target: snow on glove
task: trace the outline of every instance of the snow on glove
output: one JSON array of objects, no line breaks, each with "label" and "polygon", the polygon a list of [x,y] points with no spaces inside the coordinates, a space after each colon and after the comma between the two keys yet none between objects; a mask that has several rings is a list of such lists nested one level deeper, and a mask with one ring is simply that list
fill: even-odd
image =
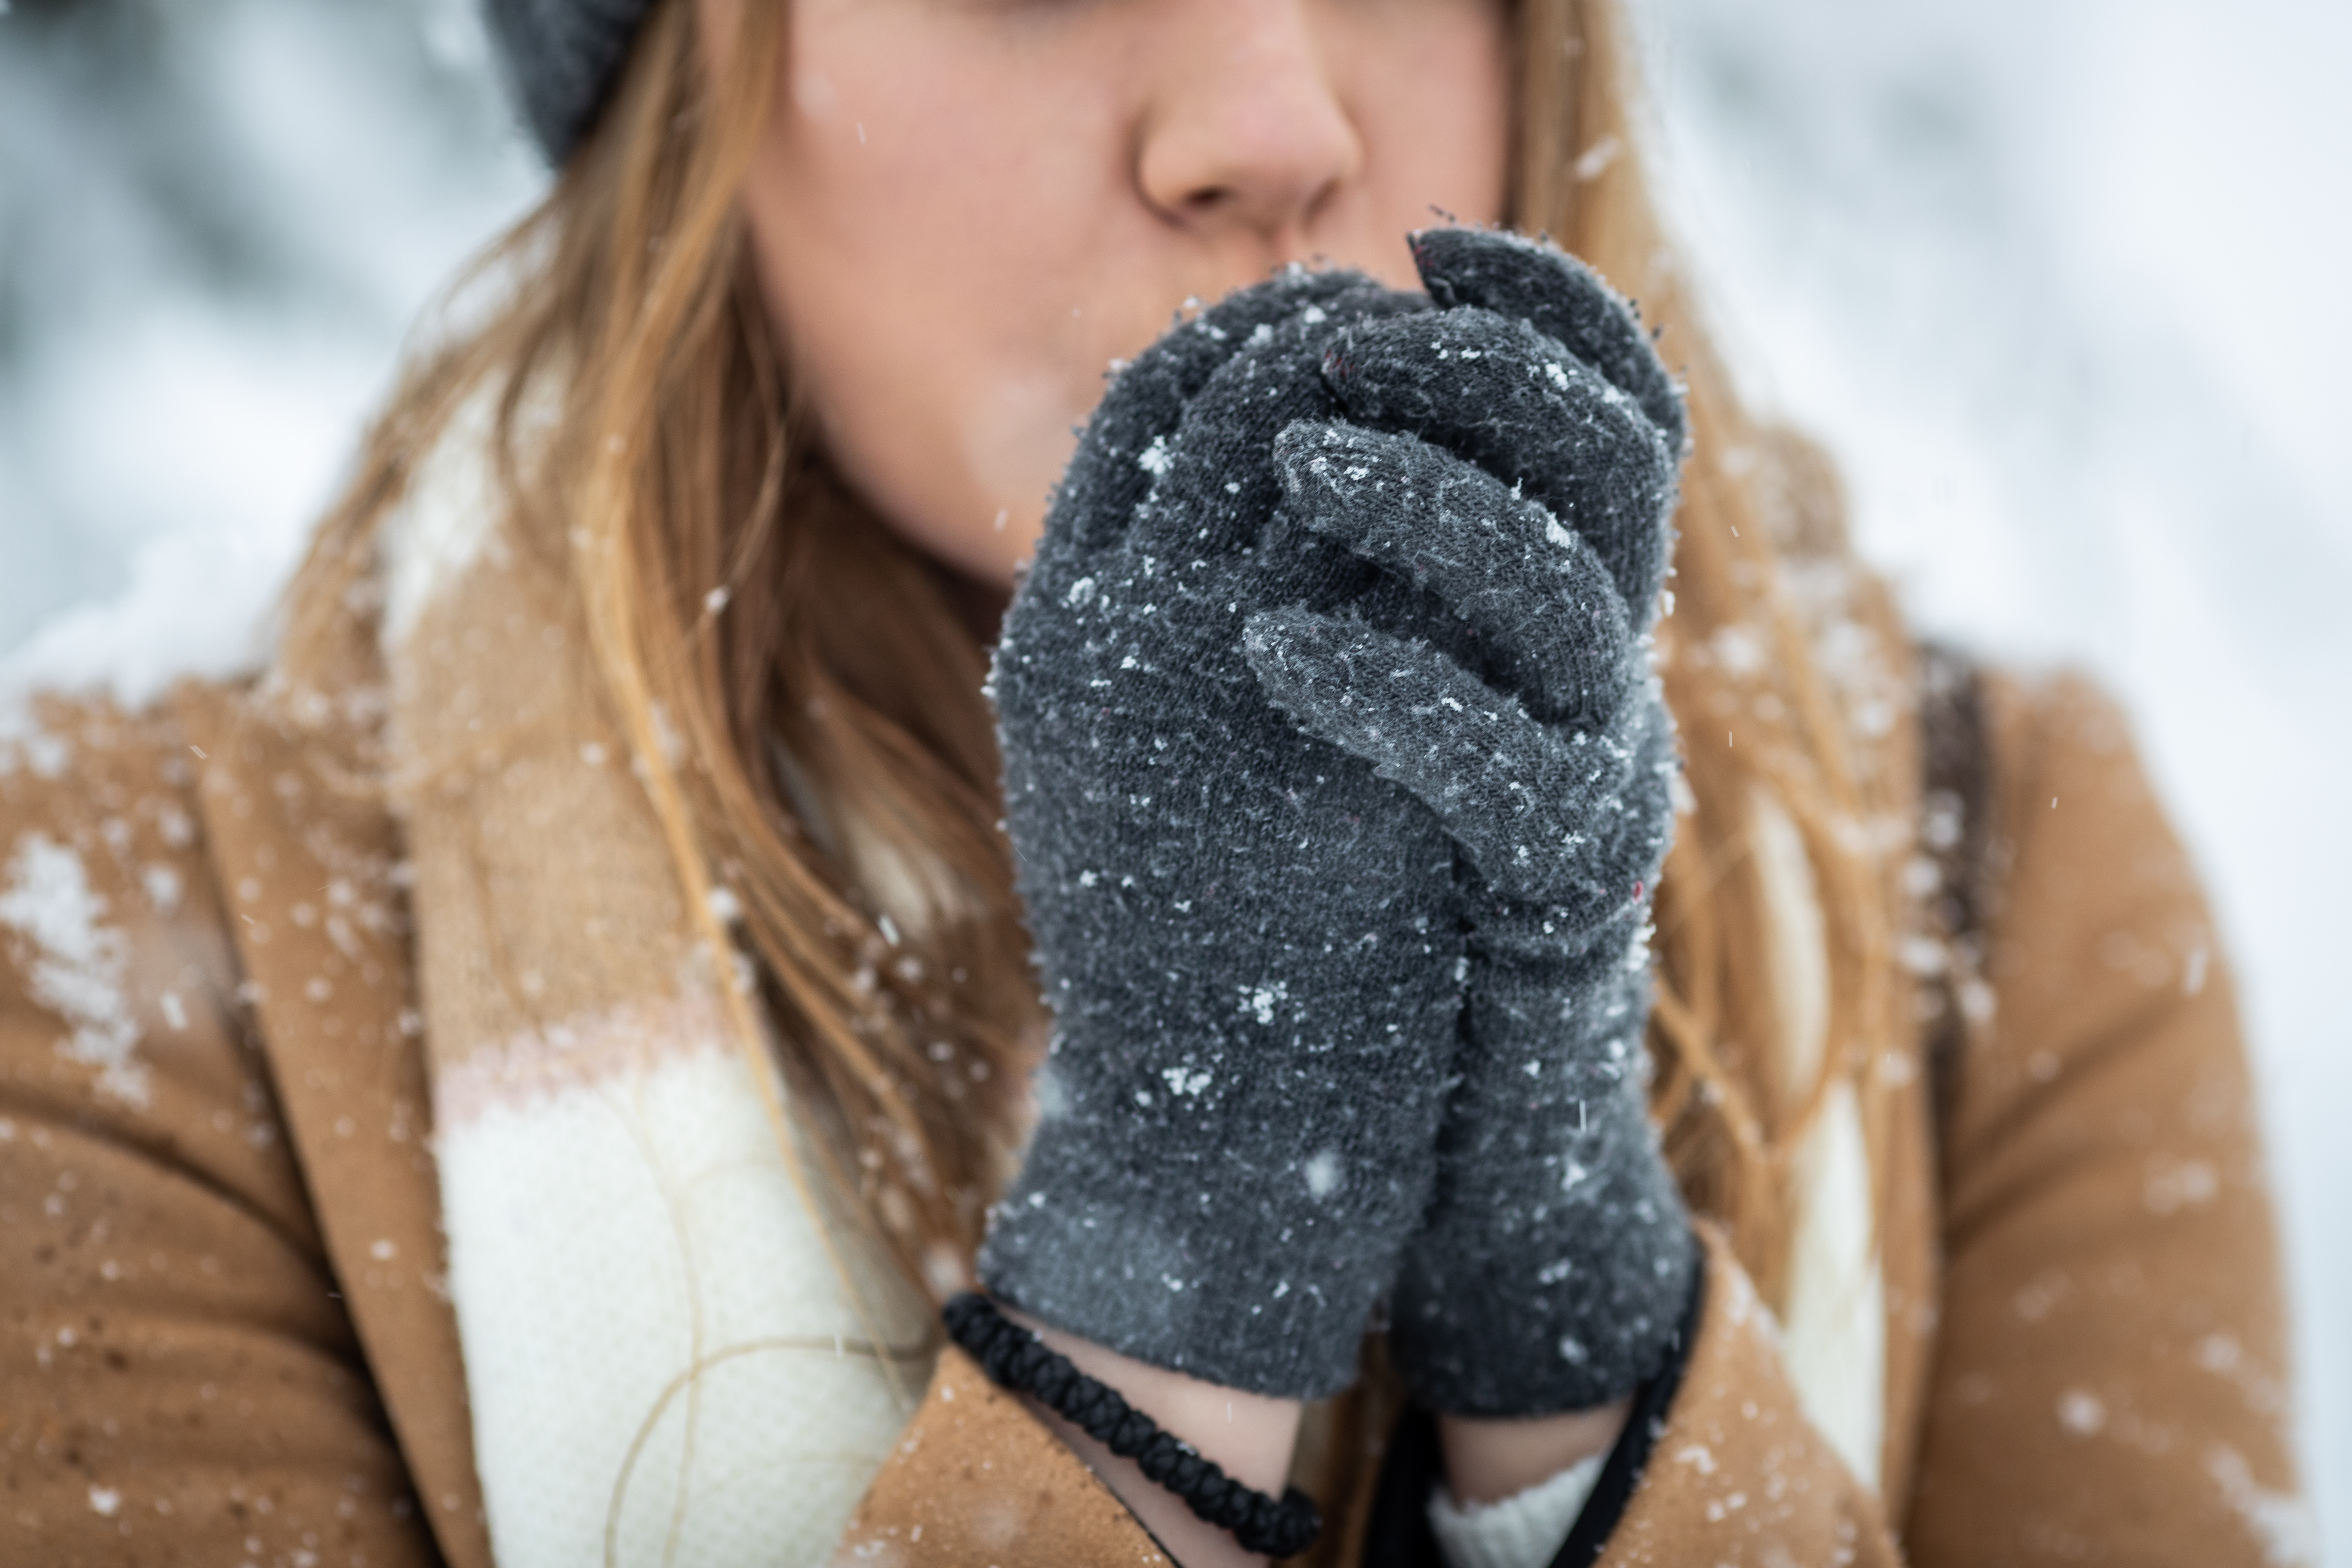
[{"label": "snow on glove", "polygon": [[1249,617],[1247,653],[1267,692],[1306,728],[1412,790],[1454,837],[1468,959],[1461,1076],[1441,1133],[1438,1188],[1424,1226],[1408,1246],[1394,1291],[1391,1346],[1399,1371],[1423,1403],[1447,1413],[1513,1417],[1593,1406],[1632,1390],[1666,1360],[1696,1265],[1688,1219],[1646,1113],[1643,1044],[1648,1005],[1647,906],[1672,827],[1673,730],[1650,661],[1649,626],[1664,570],[1684,429],[1679,397],[1630,309],[1588,269],[1556,250],[1503,235],[1457,229],[1420,236],[1415,250],[1433,298],[1454,308],[1352,326],[1327,359],[1328,378],[1350,417],[1289,427],[1278,442],[1288,519],[1453,605],[1470,652],[1392,629],[1370,610],[1276,607]]},{"label": "snow on glove", "polygon": [[1459,1021],[1460,922],[1428,894],[1452,879],[1453,842],[1410,792],[1302,731],[1263,693],[1240,648],[1244,616],[1268,605],[1370,601],[1411,620],[1412,607],[1369,563],[1302,533],[1290,550],[1263,548],[1282,490],[1273,455],[1279,430],[1338,412],[1320,362],[1339,330],[1430,308],[1355,275],[1293,272],[1240,295],[1169,334],[1117,379],[1081,440],[1033,565],[1009,608],[992,673],[1019,886],[1055,1017],[1050,1052],[1034,1085],[1040,1118],[1022,1173],[992,1215],[978,1272],[994,1295],[1045,1321],[1147,1362],[1266,1394],[1316,1398],[1352,1382],[1361,1333],[1432,1194],[1438,1125]]}]

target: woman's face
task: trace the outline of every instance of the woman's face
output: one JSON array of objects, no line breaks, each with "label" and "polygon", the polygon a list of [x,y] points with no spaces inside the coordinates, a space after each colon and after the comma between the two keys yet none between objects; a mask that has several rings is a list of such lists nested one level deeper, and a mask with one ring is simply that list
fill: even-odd
[{"label": "woman's face", "polygon": [[[1414,286],[1406,235],[1442,214],[1468,223],[1498,221],[1505,198],[1508,103],[1505,0],[793,0],[784,82],[744,195],[764,289],[796,377],[814,402],[836,464],[895,527],[972,577],[1004,584],[1035,545],[1046,500],[1113,362],[1139,353],[1189,300],[1209,301],[1291,260],[1358,268],[1398,287]],[[729,0],[702,0],[709,22]]]}]

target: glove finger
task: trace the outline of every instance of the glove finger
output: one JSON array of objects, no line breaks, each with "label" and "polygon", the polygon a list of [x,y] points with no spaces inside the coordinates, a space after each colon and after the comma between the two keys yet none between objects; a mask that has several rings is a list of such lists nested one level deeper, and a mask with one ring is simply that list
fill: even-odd
[{"label": "glove finger", "polygon": [[1433,595],[1470,625],[1494,679],[1518,696],[1535,720],[1592,728],[1607,722],[1639,674],[1633,631],[1606,566],[1584,540],[1482,468],[1415,437],[1332,423],[1291,425],[1276,440],[1288,517]]},{"label": "glove finger", "polygon": [[1132,466],[1152,481],[1134,514],[1129,535],[1130,549],[1181,563],[1229,554],[1257,543],[1282,495],[1271,453],[1275,436],[1296,420],[1328,417],[1337,409],[1320,367],[1326,348],[1345,328],[1406,312],[1427,312],[1424,297],[1393,291],[1351,273],[1350,286],[1278,319],[1255,321],[1238,350],[1214,369],[1184,407],[1171,435],[1146,446]]},{"label": "glove finger", "polygon": [[1665,780],[1637,780],[1637,771],[1658,771],[1649,704],[1632,704],[1610,730],[1562,733],[1535,721],[1521,706],[1425,643],[1402,641],[1370,626],[1292,606],[1255,612],[1244,620],[1244,654],[1266,694],[1307,732],[1367,762],[1381,775],[1402,784],[1433,811],[1494,891],[1559,910],[1564,919],[1588,924],[1638,899],[1663,849],[1670,813],[1660,809]]},{"label": "glove finger", "polygon": [[1360,422],[1405,429],[1466,457],[1529,496],[1585,539],[1600,555],[1637,625],[1646,626],[1663,582],[1677,467],[1674,451],[1632,398],[1528,325],[1473,308],[1353,325],[1340,334],[1324,361],[1325,374],[1342,407]]},{"label": "glove finger", "polygon": [[1452,227],[1422,231],[1411,237],[1417,266],[1431,297],[1442,308],[1475,306],[1528,324],[1556,340],[1636,401],[1678,458],[1683,449],[1687,424],[1681,392],[1659,358],[1635,309],[1586,264],[1552,245],[1499,230]]},{"label": "glove finger", "polygon": [[1237,291],[1192,320],[1176,324],[1129,363],[1110,373],[1105,395],[1090,417],[1057,491],[1047,529],[1066,528],[1069,542],[1083,550],[1099,547],[1122,534],[1151,487],[1155,472],[1143,459],[1155,442],[1172,436],[1188,404],[1223,364],[1244,346],[1257,327],[1320,308],[1367,283],[1361,275],[1340,271],[1313,272],[1294,266],[1261,283]]}]

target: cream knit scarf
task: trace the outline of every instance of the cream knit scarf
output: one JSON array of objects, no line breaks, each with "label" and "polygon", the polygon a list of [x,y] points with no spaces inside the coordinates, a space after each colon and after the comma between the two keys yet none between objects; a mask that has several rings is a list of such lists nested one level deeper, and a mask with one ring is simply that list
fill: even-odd
[{"label": "cream knit scarf", "polygon": [[[911,1410],[929,1371],[916,1355],[887,1352],[926,1342],[929,1310],[846,1225],[812,1212],[765,1110],[751,1062],[730,1040],[709,960],[689,932],[677,879],[622,740],[607,718],[562,572],[505,538],[485,451],[488,405],[480,400],[455,423],[386,529],[382,564],[396,797],[412,858],[417,956],[454,1303],[462,1340],[489,1531],[500,1568],[822,1562]],[[835,1269],[837,1254],[859,1281],[860,1311]]]}]

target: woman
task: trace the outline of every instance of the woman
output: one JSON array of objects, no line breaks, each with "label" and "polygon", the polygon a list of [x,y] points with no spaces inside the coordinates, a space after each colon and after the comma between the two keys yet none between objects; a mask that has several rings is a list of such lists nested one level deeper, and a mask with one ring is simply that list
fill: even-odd
[{"label": "woman", "polygon": [[[1736,407],[1656,233],[1627,141],[1615,13],[1598,0],[1000,5],[667,3],[492,8],[528,110],[562,174],[401,387],[297,585],[271,669],[251,689],[187,688],[152,713],[51,702],[2,766],[8,1508],[40,1562],[530,1563],[1239,1561],[1300,1542],[1314,1498],[1318,1562],[2287,1560],[2294,1508],[2274,1248],[2229,982],[2194,886],[2110,709],[2077,682],[2009,680],[1916,651],[1845,545],[1822,464]],[[1641,304],[1659,348],[1590,273],[1475,226],[1546,232]],[[1171,310],[1245,290],[1155,342]],[[1469,226],[1404,242],[1433,205]]]}]

